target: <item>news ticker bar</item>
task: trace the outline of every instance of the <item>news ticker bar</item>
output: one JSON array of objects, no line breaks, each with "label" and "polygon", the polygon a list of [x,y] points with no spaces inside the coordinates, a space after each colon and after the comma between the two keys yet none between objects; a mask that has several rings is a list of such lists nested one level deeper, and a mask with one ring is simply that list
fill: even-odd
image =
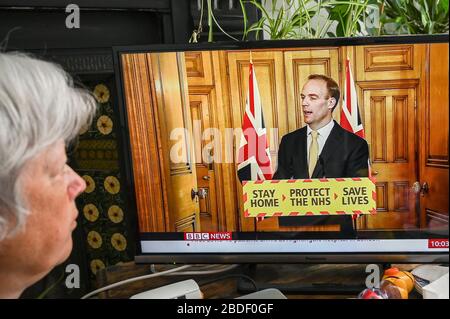
[{"label": "news ticker bar", "polygon": [[241,232],[228,232],[144,232],[139,235],[141,241],[150,241],[157,240],[161,241],[192,240],[235,240],[239,241],[244,240],[300,240],[345,240],[343,239],[353,240],[357,239],[362,240],[405,239],[448,239],[448,233],[425,231],[356,231],[355,234],[351,235],[336,231],[318,232],[311,231],[305,232],[292,231],[274,232],[257,232],[253,231]]},{"label": "news ticker bar", "polygon": [[191,240],[141,240],[141,249],[142,253],[251,253],[381,253],[394,253],[449,252],[449,243],[448,239],[369,239],[347,239],[311,240],[226,240],[195,239]]}]

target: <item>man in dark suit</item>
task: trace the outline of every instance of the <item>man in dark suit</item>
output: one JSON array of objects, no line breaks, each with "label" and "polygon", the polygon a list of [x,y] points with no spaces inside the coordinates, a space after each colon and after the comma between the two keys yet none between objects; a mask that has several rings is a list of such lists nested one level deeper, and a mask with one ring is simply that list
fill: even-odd
[{"label": "man in dark suit", "polygon": [[[360,137],[343,129],[332,117],[332,113],[338,103],[340,95],[338,84],[332,79],[324,75],[313,74],[309,76],[307,81],[303,88],[301,96],[304,121],[307,125],[284,136],[281,141],[278,153],[278,168],[272,179],[302,179],[313,178],[368,177],[368,162],[369,154],[367,142]],[[342,232],[349,232],[353,230],[351,216],[334,216],[326,217],[318,216],[316,217],[284,217],[279,218],[280,225],[292,226],[299,225],[340,224]]]}]

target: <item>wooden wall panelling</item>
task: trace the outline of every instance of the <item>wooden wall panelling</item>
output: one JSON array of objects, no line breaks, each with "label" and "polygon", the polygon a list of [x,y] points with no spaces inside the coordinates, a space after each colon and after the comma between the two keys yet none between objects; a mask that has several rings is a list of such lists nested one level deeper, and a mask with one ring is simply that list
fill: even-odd
[{"label": "wooden wall panelling", "polygon": [[421,50],[420,45],[406,44],[401,44],[397,45],[356,46],[357,72],[357,77],[359,81],[371,81],[393,79],[417,79],[420,75],[420,66]]},{"label": "wooden wall panelling", "polygon": [[[285,83],[286,83],[284,70],[283,55],[282,51],[263,51],[265,52],[251,51],[263,109],[265,125],[268,133],[269,146],[273,168],[275,169],[279,142],[282,135],[288,132],[286,103],[285,92]],[[238,52],[228,52],[227,60],[228,64],[230,92],[230,97],[232,116],[232,128],[241,128],[244,113],[248,87],[248,78],[249,60],[250,56],[249,51],[242,51]],[[275,218],[270,218],[258,223],[258,230],[277,228],[278,223]],[[250,230],[254,229],[254,219],[245,218],[240,213],[241,226],[243,230]],[[243,211],[242,204],[242,187],[239,181],[236,179],[238,201],[241,213]],[[235,155],[238,150],[239,145],[235,145]],[[278,133],[272,130],[272,128],[278,128]],[[237,136],[237,144],[239,144],[240,136]]]},{"label": "wooden wall panelling", "polygon": [[[339,52],[337,48],[323,49],[304,49],[293,51],[288,51],[284,52],[284,58],[286,77],[285,81],[286,85],[287,101],[289,118],[288,129],[288,133],[304,126],[302,108],[300,96],[303,86],[307,82],[307,77],[311,74],[324,74],[332,77],[335,81],[339,83]],[[339,122],[340,114],[340,106],[337,106],[333,113],[334,118]],[[281,136],[287,133],[287,132],[280,132]]]},{"label": "wooden wall panelling", "polygon": [[136,200],[137,204],[139,229],[143,232],[150,232],[154,231],[161,232],[166,231],[166,220],[168,216],[166,189],[164,177],[161,173],[163,169],[163,159],[160,152],[159,144],[159,126],[156,115],[156,97],[150,58],[147,54],[124,54],[121,61],[123,69],[124,92],[128,123],[133,170]]},{"label": "wooden wall panelling", "polygon": [[417,101],[417,89],[419,84],[419,80],[394,80],[392,81],[373,81],[365,82],[361,81],[357,84],[361,89],[363,98],[361,106],[365,109],[365,128],[366,138],[371,146],[370,154],[372,166],[377,182],[377,201],[378,215],[365,217],[365,228],[373,229],[378,228],[393,228],[416,227],[418,222],[416,214],[416,196],[409,191],[417,177],[416,146],[416,120],[415,109]]},{"label": "wooden wall panelling", "polygon": [[419,181],[422,186],[425,181],[429,186],[429,191],[424,196],[420,196],[421,216],[421,223],[422,227],[441,227],[448,228],[449,200],[448,202],[449,188],[449,96],[448,94],[449,46],[448,42],[441,44],[431,44],[427,46],[426,56],[430,59],[423,59],[423,72],[422,77],[427,79],[422,88],[423,99],[419,112],[421,120],[420,125],[420,176]]},{"label": "wooden wall panelling", "polygon": [[[192,131],[189,104],[187,79],[183,53],[152,53],[151,56],[158,112],[157,116],[161,127],[160,150],[163,157],[165,171],[162,171],[166,178],[169,213],[169,220],[166,227],[171,231],[177,231],[179,221],[188,219],[192,221],[192,229],[200,232],[199,213],[199,203],[191,198],[191,190],[197,188],[196,183],[195,156],[192,141]],[[187,227],[183,222],[183,229]]]},{"label": "wooden wall panelling", "polygon": [[240,220],[240,213],[237,193],[236,170],[234,159],[234,143],[233,136],[227,136],[229,129],[233,129],[231,102],[229,92],[230,92],[228,78],[227,55],[226,51],[211,51],[215,87],[216,99],[215,117],[217,126],[221,134],[222,139],[221,154],[222,163],[214,163],[214,170],[216,174],[216,185],[218,204],[218,218],[221,231],[236,231],[241,229]]},{"label": "wooden wall panelling", "polygon": [[213,86],[213,74],[211,57],[211,53],[208,51],[189,51],[185,53],[185,61],[187,77],[188,77],[189,86],[206,85]]}]

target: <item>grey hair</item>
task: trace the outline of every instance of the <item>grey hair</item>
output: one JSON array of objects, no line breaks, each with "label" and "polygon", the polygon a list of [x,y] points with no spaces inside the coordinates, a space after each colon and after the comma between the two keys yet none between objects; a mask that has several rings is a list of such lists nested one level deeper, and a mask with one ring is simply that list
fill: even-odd
[{"label": "grey hair", "polygon": [[22,53],[0,53],[0,241],[8,236],[15,234],[24,225],[28,212],[26,208],[26,201],[21,194],[20,175],[22,169],[27,162],[48,147],[62,139],[67,143],[71,142],[78,134],[83,126],[90,124],[95,115],[96,105],[95,101],[91,94],[86,90],[74,87],[72,78],[58,65],[40,60]]}]

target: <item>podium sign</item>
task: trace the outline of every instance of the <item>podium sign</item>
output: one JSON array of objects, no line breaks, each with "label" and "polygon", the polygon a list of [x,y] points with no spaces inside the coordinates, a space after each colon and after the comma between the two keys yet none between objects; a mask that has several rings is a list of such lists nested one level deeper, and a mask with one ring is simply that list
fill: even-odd
[{"label": "podium sign", "polygon": [[369,178],[328,178],[326,179],[282,180],[248,181],[243,183],[243,191],[244,217],[297,216],[342,215],[376,214],[376,194],[375,181]]}]

